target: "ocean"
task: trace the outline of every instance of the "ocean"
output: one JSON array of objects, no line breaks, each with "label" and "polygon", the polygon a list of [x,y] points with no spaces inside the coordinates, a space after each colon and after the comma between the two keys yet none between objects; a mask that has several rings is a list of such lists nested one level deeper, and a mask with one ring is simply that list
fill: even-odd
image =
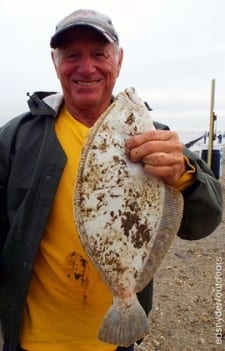
[{"label": "ocean", "polygon": [[[184,130],[186,131],[177,131],[178,134],[181,142],[193,151],[193,150],[206,149],[208,148],[208,139],[207,132],[205,131],[190,131]],[[225,144],[225,134],[217,134],[214,141],[213,142],[213,147],[217,149],[218,148],[223,147],[221,146]]]},{"label": "ocean", "polygon": [[179,136],[182,143],[185,144],[197,139],[201,137],[203,138],[204,134],[205,136],[205,131],[180,131],[178,130],[177,132]]}]

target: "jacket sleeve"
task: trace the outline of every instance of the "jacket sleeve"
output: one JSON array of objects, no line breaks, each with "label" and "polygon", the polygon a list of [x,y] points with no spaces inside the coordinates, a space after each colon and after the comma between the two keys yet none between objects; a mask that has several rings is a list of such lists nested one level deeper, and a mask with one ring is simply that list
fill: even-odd
[{"label": "jacket sleeve", "polygon": [[[202,159],[185,147],[183,149],[183,153],[189,160],[196,170],[194,183],[182,193],[184,200],[184,210],[182,222],[178,234],[179,237],[189,240],[194,240],[202,238],[213,232],[220,223],[222,218],[223,205],[222,202],[222,194],[220,182],[216,178],[208,166]],[[169,127],[163,124],[154,121],[154,125],[156,129],[169,130]]]},{"label": "jacket sleeve", "polygon": [[182,238],[192,240],[203,238],[213,232],[220,223],[222,218],[222,194],[220,182],[215,177],[213,173],[204,161],[188,149],[184,147],[183,152],[194,166],[196,170],[195,180],[193,184],[183,192],[184,202],[184,212],[181,226],[178,235]]},{"label": "jacket sleeve", "polygon": [[7,185],[11,164],[13,153],[13,148],[15,136],[18,125],[18,120],[14,119],[9,122],[5,125],[0,128],[0,255],[1,257],[1,252],[7,236],[9,229],[9,221],[7,213]]}]

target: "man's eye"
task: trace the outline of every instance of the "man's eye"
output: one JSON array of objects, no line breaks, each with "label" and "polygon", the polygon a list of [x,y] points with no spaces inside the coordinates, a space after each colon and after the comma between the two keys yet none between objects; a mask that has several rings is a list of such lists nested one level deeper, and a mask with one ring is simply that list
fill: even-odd
[{"label": "man's eye", "polygon": [[101,58],[105,58],[106,57],[104,53],[105,52],[96,52],[95,55],[96,57]]},{"label": "man's eye", "polygon": [[76,53],[70,53],[72,54],[68,54],[67,57],[68,60],[75,60],[80,56]]}]

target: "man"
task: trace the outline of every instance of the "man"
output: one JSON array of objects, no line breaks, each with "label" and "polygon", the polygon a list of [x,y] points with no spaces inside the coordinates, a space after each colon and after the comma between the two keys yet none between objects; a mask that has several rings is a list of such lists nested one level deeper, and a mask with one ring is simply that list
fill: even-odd
[{"label": "man", "polygon": [[[97,337],[98,329],[105,313],[112,301],[111,294],[87,256],[79,240],[73,220],[72,198],[81,149],[89,130],[113,100],[113,89],[122,64],[123,52],[119,45],[118,35],[108,17],[90,10],[77,10],[59,23],[51,40],[52,56],[57,75],[61,83],[63,94],[47,93],[39,92],[30,97],[28,102],[30,110],[9,122],[0,130],[0,196],[1,200],[0,215],[0,309],[2,331],[4,340],[4,350],[51,351],[81,351],[133,350],[133,345],[126,349],[101,342]],[[219,183],[203,161],[182,146],[177,135],[161,124],[155,123],[156,130],[146,132],[129,139],[126,144],[127,154],[132,162],[142,162],[145,172],[150,175],[155,175],[182,192],[184,199],[184,215],[178,235],[182,238],[191,240],[203,237],[211,233],[220,222],[222,209],[221,191]],[[152,282],[138,296],[147,314],[151,308]]]}]

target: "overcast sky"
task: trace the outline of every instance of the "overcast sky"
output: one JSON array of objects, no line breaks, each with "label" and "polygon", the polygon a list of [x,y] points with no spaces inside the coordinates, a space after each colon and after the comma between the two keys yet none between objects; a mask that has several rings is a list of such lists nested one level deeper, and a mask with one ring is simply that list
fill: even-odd
[{"label": "overcast sky", "polygon": [[111,17],[120,37],[120,42],[125,51],[123,67],[115,89],[116,93],[130,86],[135,87],[141,97],[148,101],[153,110],[152,114],[153,118],[170,125],[172,129],[181,130],[208,130],[209,126],[211,87],[212,79],[215,79],[215,101],[214,110],[218,117],[215,128],[225,130],[225,0],[124,0],[120,1],[102,0],[89,1],[85,0],[78,1],[66,0],[0,0],[0,19],[1,51],[0,74],[1,83],[0,96],[1,105],[0,112],[0,124],[27,110],[26,93],[41,90],[60,91],[60,85],[55,75],[50,56],[49,40],[55,29],[56,22],[77,8],[92,8],[107,14]]}]

